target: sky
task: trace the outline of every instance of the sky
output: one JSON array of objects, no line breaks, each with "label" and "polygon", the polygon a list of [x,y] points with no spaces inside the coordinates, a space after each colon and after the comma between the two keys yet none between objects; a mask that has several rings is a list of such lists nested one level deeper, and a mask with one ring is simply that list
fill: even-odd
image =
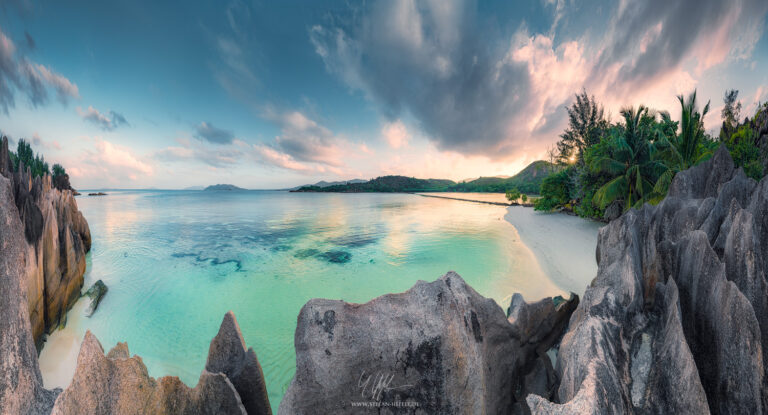
[{"label": "sky", "polygon": [[702,104],[710,99],[712,108],[705,120],[707,130],[718,130],[725,89],[739,89],[745,116],[768,99],[768,43],[765,0],[686,0],[608,1],[588,0],[474,1],[468,0],[268,1],[254,0],[167,2],[138,0],[43,2],[29,0],[0,0],[0,129],[13,143],[23,137],[50,162],[64,165],[75,188],[180,188],[226,182],[248,188],[284,188],[324,180],[368,179],[389,174],[460,180],[474,177],[513,174],[544,156],[566,126],[565,109],[580,90],[596,97],[614,119],[622,107],[642,104],[680,116],[676,96],[697,90]]}]

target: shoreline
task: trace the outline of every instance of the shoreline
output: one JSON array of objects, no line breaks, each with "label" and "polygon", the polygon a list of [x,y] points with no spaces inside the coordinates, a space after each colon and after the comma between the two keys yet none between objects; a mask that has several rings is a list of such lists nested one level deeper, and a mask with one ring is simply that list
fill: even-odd
[{"label": "shoreline", "polygon": [[89,303],[85,298],[80,298],[67,313],[67,324],[48,335],[38,356],[39,365],[44,387],[48,389],[59,388],[65,389],[71,382],[74,376],[78,357],[83,338],[78,329],[82,320],[88,318],[83,315]]},{"label": "shoreline", "polygon": [[[598,231],[605,224],[575,216],[553,213],[544,213],[518,206],[509,206],[503,218],[515,227],[521,240],[533,253],[541,268],[553,283],[566,292],[573,292],[582,297],[589,283],[597,276],[596,250]],[[565,233],[558,233],[555,229],[570,229]]]}]

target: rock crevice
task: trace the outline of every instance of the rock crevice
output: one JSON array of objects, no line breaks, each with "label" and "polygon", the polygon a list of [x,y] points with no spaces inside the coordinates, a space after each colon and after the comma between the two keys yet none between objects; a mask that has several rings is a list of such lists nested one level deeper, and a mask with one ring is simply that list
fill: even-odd
[{"label": "rock crevice", "polygon": [[[632,209],[601,230],[598,245],[598,274],[575,313],[561,344],[557,364],[561,379],[557,396],[551,401],[532,394],[526,399],[535,413],[763,413],[766,409],[766,348],[768,344],[768,295],[765,272],[766,256],[762,247],[768,245],[768,179],[757,183],[735,168],[727,150],[723,147],[708,161],[675,176],[666,199],[656,206],[646,205],[638,210]],[[642,344],[644,338],[647,344],[644,355],[633,345]],[[644,367],[644,380],[638,384],[639,367]]]}]

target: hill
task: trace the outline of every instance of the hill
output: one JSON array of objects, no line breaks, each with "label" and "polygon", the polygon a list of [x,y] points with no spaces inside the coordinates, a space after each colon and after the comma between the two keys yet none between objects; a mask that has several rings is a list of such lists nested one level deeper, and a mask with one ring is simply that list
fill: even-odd
[{"label": "hill", "polygon": [[312,184],[307,184],[295,187],[287,190],[297,190],[304,187],[310,187],[314,186],[322,188],[331,186],[340,185],[352,184],[361,183],[365,183],[367,180],[357,179],[354,179],[346,181],[334,181],[330,182],[322,181]]},{"label": "hill", "polygon": [[341,192],[348,193],[371,192],[420,192],[445,191],[456,183],[450,180],[438,179],[419,179],[403,176],[383,176],[372,180],[360,183],[355,183],[339,184],[322,187],[314,185],[302,187],[294,191],[301,192]]},{"label": "hill", "polygon": [[247,190],[231,184],[215,184],[217,185],[212,185],[205,188],[204,190],[207,191],[224,191],[243,190]]},{"label": "hill", "polygon": [[541,181],[553,172],[558,171],[563,168],[543,160],[539,160],[532,163],[514,176],[506,178],[497,176],[495,177],[481,177],[474,180],[459,183],[449,189],[449,191],[464,192],[495,192],[502,193],[513,188],[516,188],[523,193],[534,194],[538,194]]},{"label": "hill", "polygon": [[532,163],[517,174],[511,177],[498,176],[492,177],[482,177],[469,181],[458,183],[444,179],[419,179],[403,176],[384,176],[365,182],[358,182],[352,181],[322,186],[323,182],[313,185],[303,186],[291,191],[306,192],[338,192],[347,193],[370,192],[478,192],[503,193],[516,187],[520,192],[530,194],[538,194],[540,185],[544,178],[553,172],[558,171],[563,168],[541,160]]}]

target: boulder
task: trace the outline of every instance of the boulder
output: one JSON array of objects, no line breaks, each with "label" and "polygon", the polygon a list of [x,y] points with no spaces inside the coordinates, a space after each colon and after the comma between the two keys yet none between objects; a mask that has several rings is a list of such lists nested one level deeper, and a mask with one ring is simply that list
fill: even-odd
[{"label": "boulder", "polygon": [[[365,304],[352,304],[341,301],[312,299],[300,311],[295,337],[297,364],[296,373],[280,405],[279,414],[328,413],[359,413],[367,408],[386,413],[409,411],[420,413],[508,413],[521,410],[517,392],[525,388],[547,387],[552,383],[545,365],[539,361],[541,349],[546,349],[560,334],[578,300],[574,298],[557,306],[551,298],[530,306],[517,296],[511,306],[514,323],[510,323],[499,306],[492,300],[483,297],[465,283],[457,273],[451,272],[433,282],[420,281],[407,292],[381,296]],[[537,318],[558,320],[543,320],[541,331],[531,326]],[[559,326],[560,333],[552,334]]]},{"label": "boulder", "polygon": [[91,317],[96,310],[103,297],[108,291],[108,287],[104,284],[102,280],[98,280],[82,295],[89,298],[90,302],[88,307],[85,312],[86,317]]}]

